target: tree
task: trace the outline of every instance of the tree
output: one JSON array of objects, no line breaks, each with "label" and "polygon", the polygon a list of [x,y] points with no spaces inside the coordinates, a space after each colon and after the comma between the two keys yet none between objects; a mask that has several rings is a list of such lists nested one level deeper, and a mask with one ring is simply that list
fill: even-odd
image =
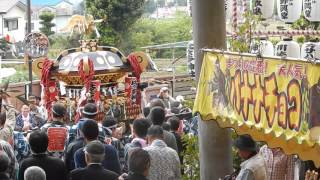
[{"label": "tree", "polygon": [[86,1],[86,7],[88,13],[93,15],[97,19],[104,19],[106,16],[106,20],[98,25],[98,29],[101,35],[101,39],[102,44],[116,46],[120,44],[122,40],[122,34],[128,31],[135,22],[143,15],[144,9],[145,0],[96,0],[94,1]]},{"label": "tree", "polygon": [[47,36],[49,36],[55,33],[51,30],[55,25],[52,21],[54,18],[54,14],[50,13],[42,13],[39,17],[41,21],[40,24],[42,24],[42,27],[40,29],[41,32]]},{"label": "tree", "polygon": [[[159,44],[179,42],[180,41],[188,41],[192,39],[191,34],[192,26],[192,22],[190,17],[183,13],[178,12],[175,16],[175,18],[165,19],[158,19],[158,20],[147,18],[142,18],[137,21],[128,32],[124,34],[123,39],[125,40],[121,43],[119,47],[123,49],[128,53],[132,51],[141,50],[140,47]],[[156,55],[163,57],[166,53],[166,51],[161,51]],[[185,49],[182,49],[182,53],[185,53]],[[178,51],[176,55],[179,56],[179,52]],[[171,57],[171,51],[170,54]]]},{"label": "tree", "polygon": [[151,14],[156,10],[157,6],[156,2],[154,1],[156,0],[147,0],[145,4],[145,13],[150,14]]}]

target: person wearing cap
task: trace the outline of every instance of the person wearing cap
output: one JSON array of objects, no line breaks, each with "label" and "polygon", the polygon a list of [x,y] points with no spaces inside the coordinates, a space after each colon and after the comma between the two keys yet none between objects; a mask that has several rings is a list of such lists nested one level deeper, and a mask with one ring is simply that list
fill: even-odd
[{"label": "person wearing cap", "polygon": [[107,180],[105,179],[112,180],[117,180],[119,176],[118,174],[112,171],[105,169],[102,165],[103,160],[104,162],[105,156],[105,145],[100,142],[96,140],[95,140],[88,143],[83,150],[85,155],[85,159],[87,166],[84,168],[74,169],[76,170],[71,171],[70,176],[70,180],[86,180],[90,179],[99,180]]},{"label": "person wearing cap", "polygon": [[166,145],[166,144],[163,140],[164,136],[164,132],[161,126],[157,125],[152,125],[148,130],[147,134],[147,138],[149,146],[144,148],[149,154],[151,158],[149,174],[147,178],[147,179],[152,180],[169,179],[176,180],[181,179],[181,175],[180,162],[179,157],[176,151]]},{"label": "person wearing cap", "polygon": [[164,103],[166,108],[170,109],[171,107],[171,103],[176,101],[175,100],[172,96],[169,95],[169,89],[167,87],[163,87],[160,90],[160,92],[157,96],[157,98],[161,99],[161,101],[162,99]]},{"label": "person wearing cap", "polygon": [[41,130],[47,133],[49,139],[48,152],[51,155],[58,158],[62,158],[68,141],[68,127],[65,123],[66,109],[63,104],[59,103],[55,103],[52,108],[52,111],[53,119],[51,122],[47,122],[42,128],[41,126]]},{"label": "person wearing cap", "polygon": [[[83,125],[86,120],[93,120],[95,121],[97,113],[97,108],[95,104],[89,103],[87,104],[86,104],[82,112],[82,117],[77,124],[72,126],[69,130],[69,139],[64,158],[68,171],[75,169],[74,155],[78,149],[84,148],[85,144],[85,139],[83,134],[84,134],[81,129]],[[102,128],[100,126],[99,129],[99,139],[102,143],[104,141],[105,135]]]},{"label": "person wearing cap", "polygon": [[[69,133],[69,140],[68,144],[72,143],[74,141],[79,138],[81,138],[81,127],[85,121],[90,119],[96,121],[98,110],[96,105],[92,103],[87,103],[84,107],[81,112],[81,117],[79,121],[74,125],[70,128]],[[103,142],[105,137],[104,131],[103,130],[101,126],[99,129],[99,140]]]},{"label": "person wearing cap", "polygon": [[236,179],[237,180],[267,180],[267,174],[266,169],[265,162],[262,156],[257,152],[257,148],[256,143],[249,135],[241,135],[235,140],[234,145],[238,151],[239,156],[245,161],[240,164],[241,169]]},{"label": "person wearing cap", "polygon": [[[105,157],[103,161],[102,162],[102,166],[106,169],[113,171],[119,174],[121,170],[120,167],[119,159],[117,151],[112,145],[104,144],[105,148]],[[85,143],[85,144],[89,144],[89,143],[98,139],[98,136],[99,130],[97,122],[93,120],[86,120],[83,124],[81,131],[82,131],[84,137]],[[85,160],[85,154],[83,150],[85,148],[80,148],[75,152],[74,156],[75,168],[83,168],[87,166],[87,164]]]}]

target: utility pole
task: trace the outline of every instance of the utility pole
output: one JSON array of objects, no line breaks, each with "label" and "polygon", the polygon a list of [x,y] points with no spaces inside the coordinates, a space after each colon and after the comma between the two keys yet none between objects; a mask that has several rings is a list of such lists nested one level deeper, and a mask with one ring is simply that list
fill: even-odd
[{"label": "utility pole", "polygon": [[[200,50],[203,48],[209,48],[226,49],[226,33],[225,10],[225,0],[192,0],[192,7],[193,35],[194,42],[195,62],[196,79],[198,82],[204,53]],[[217,180],[232,172],[232,162],[231,139],[229,130],[220,128],[215,121],[205,121],[199,120],[199,138],[200,160],[200,170],[201,180]]]},{"label": "utility pole", "polygon": [[[26,33],[27,35],[31,33],[31,0],[27,0],[27,16],[26,14],[27,18],[27,31]],[[32,78],[33,80],[32,73],[32,61],[31,57],[27,54],[26,53],[27,58],[29,75],[29,80],[30,84],[29,89],[29,95],[32,95]]]}]

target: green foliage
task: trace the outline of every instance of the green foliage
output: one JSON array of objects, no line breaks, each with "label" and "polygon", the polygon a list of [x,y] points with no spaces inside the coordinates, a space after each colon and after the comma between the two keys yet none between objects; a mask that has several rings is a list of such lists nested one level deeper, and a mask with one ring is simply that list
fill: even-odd
[{"label": "green foliage", "polygon": [[183,102],[183,106],[188,108],[193,109],[194,104],[194,100],[192,99],[187,99]]},{"label": "green foliage", "polygon": [[199,180],[200,178],[200,165],[199,154],[198,137],[196,136],[188,135],[184,135],[182,138],[182,140],[186,147],[185,151],[183,152],[182,153],[184,157],[183,167],[184,169],[185,174],[184,174],[182,179],[185,180]]},{"label": "green foliage", "polygon": [[56,58],[63,50],[72,48],[79,47],[80,46],[79,42],[81,35],[77,34],[73,34],[72,36],[66,35],[54,35],[50,37],[52,44],[51,42],[51,47],[49,50],[48,57],[51,58]]},{"label": "green foliage", "polygon": [[6,51],[10,49],[9,44],[5,39],[6,38],[0,38],[0,50],[5,51]]},{"label": "green foliage", "polygon": [[298,37],[297,38],[297,42],[301,44],[305,42],[305,37],[304,36],[300,36]]},{"label": "green foliage", "polygon": [[317,30],[319,29],[320,22],[311,22],[308,20],[302,15],[301,16],[301,17],[290,26],[294,29],[302,30],[306,30],[310,29]]},{"label": "green foliage", "polygon": [[[22,64],[18,65],[14,65],[10,64],[12,65],[2,65],[3,68],[14,68],[16,69],[16,73],[12,76],[4,78],[4,80],[8,80],[11,83],[15,83],[29,81],[29,76],[28,65]],[[33,80],[35,80],[39,79],[34,73],[33,76]]]},{"label": "green foliage", "polygon": [[98,27],[98,29],[102,37],[100,40],[103,45],[118,46],[121,42],[121,35],[129,30],[134,23],[142,16],[144,10],[144,6],[145,0],[93,0],[89,1],[86,1],[86,9],[88,13],[93,15],[95,19],[103,19],[107,17],[105,21],[101,23]]},{"label": "green foliage", "polygon": [[46,35],[47,36],[49,36],[55,33],[51,30],[55,25],[55,24],[51,22],[54,18],[54,14],[50,13],[42,13],[39,17],[41,21],[40,20],[40,24],[42,24],[42,28],[41,26],[40,31]]},{"label": "green foliage", "polygon": [[245,20],[245,22],[238,27],[237,37],[230,39],[230,43],[232,51],[239,52],[249,52],[250,48],[251,40],[251,32],[255,31],[259,18],[259,16],[255,15],[254,16],[251,12],[247,12],[244,14]]},{"label": "green foliage", "polygon": [[[233,169],[236,170],[240,169],[240,165],[242,161],[238,154],[236,149],[233,147],[232,148],[233,165]],[[234,130],[232,128],[231,135],[233,142],[237,137],[238,136]]]},{"label": "green foliage", "polygon": [[71,48],[79,47],[79,45],[80,35],[76,34],[71,35],[73,36],[65,35],[59,35],[51,36],[51,38],[53,42],[51,46],[54,49],[58,49],[63,50]]},{"label": "green foliage", "polygon": [[[294,29],[303,30],[313,29],[311,30],[319,30],[320,24],[320,22],[311,22],[308,20],[302,15],[301,16],[301,17],[290,26]],[[303,37],[298,37],[298,39],[297,39],[299,43],[307,42],[314,38],[314,37],[307,35]]]},{"label": "green foliage", "polygon": [[279,40],[281,39],[273,39],[271,38],[270,40],[274,46],[281,41]]},{"label": "green foliage", "polygon": [[[178,12],[174,18],[170,19],[157,19],[142,18],[137,21],[132,27],[123,37],[124,39],[119,47],[124,50],[128,52],[139,50],[141,50],[140,47],[151,45],[153,45],[183,41],[188,41],[191,39],[192,21],[190,17],[183,13]],[[172,53],[171,50],[167,51],[162,50],[156,52],[156,56],[159,57],[170,58]],[[185,49],[175,51],[177,58],[181,54],[185,54]]]},{"label": "green foliage", "polygon": [[[200,166],[198,138],[197,136],[190,135],[186,135],[182,136],[182,140],[185,146],[185,151],[183,152],[182,153],[184,157],[183,168],[185,173],[182,178],[184,180],[199,180],[200,178]],[[183,106],[192,109],[194,104],[194,100],[190,99],[186,99],[183,103]]]}]

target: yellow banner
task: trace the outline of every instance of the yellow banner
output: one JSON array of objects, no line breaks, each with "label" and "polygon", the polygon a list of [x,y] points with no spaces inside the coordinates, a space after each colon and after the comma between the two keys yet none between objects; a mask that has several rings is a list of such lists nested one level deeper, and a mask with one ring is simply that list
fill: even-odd
[{"label": "yellow banner", "polygon": [[243,55],[228,55],[219,53],[207,52],[204,57],[198,86],[198,90],[194,108],[194,112],[199,112],[203,120],[216,120],[221,127],[232,127],[240,134],[250,134],[256,141],[264,141],[271,147],[280,147],[288,154],[297,154],[303,160],[313,160],[317,166],[320,166],[320,66],[303,61],[283,60],[268,58],[259,59],[258,57]]}]

